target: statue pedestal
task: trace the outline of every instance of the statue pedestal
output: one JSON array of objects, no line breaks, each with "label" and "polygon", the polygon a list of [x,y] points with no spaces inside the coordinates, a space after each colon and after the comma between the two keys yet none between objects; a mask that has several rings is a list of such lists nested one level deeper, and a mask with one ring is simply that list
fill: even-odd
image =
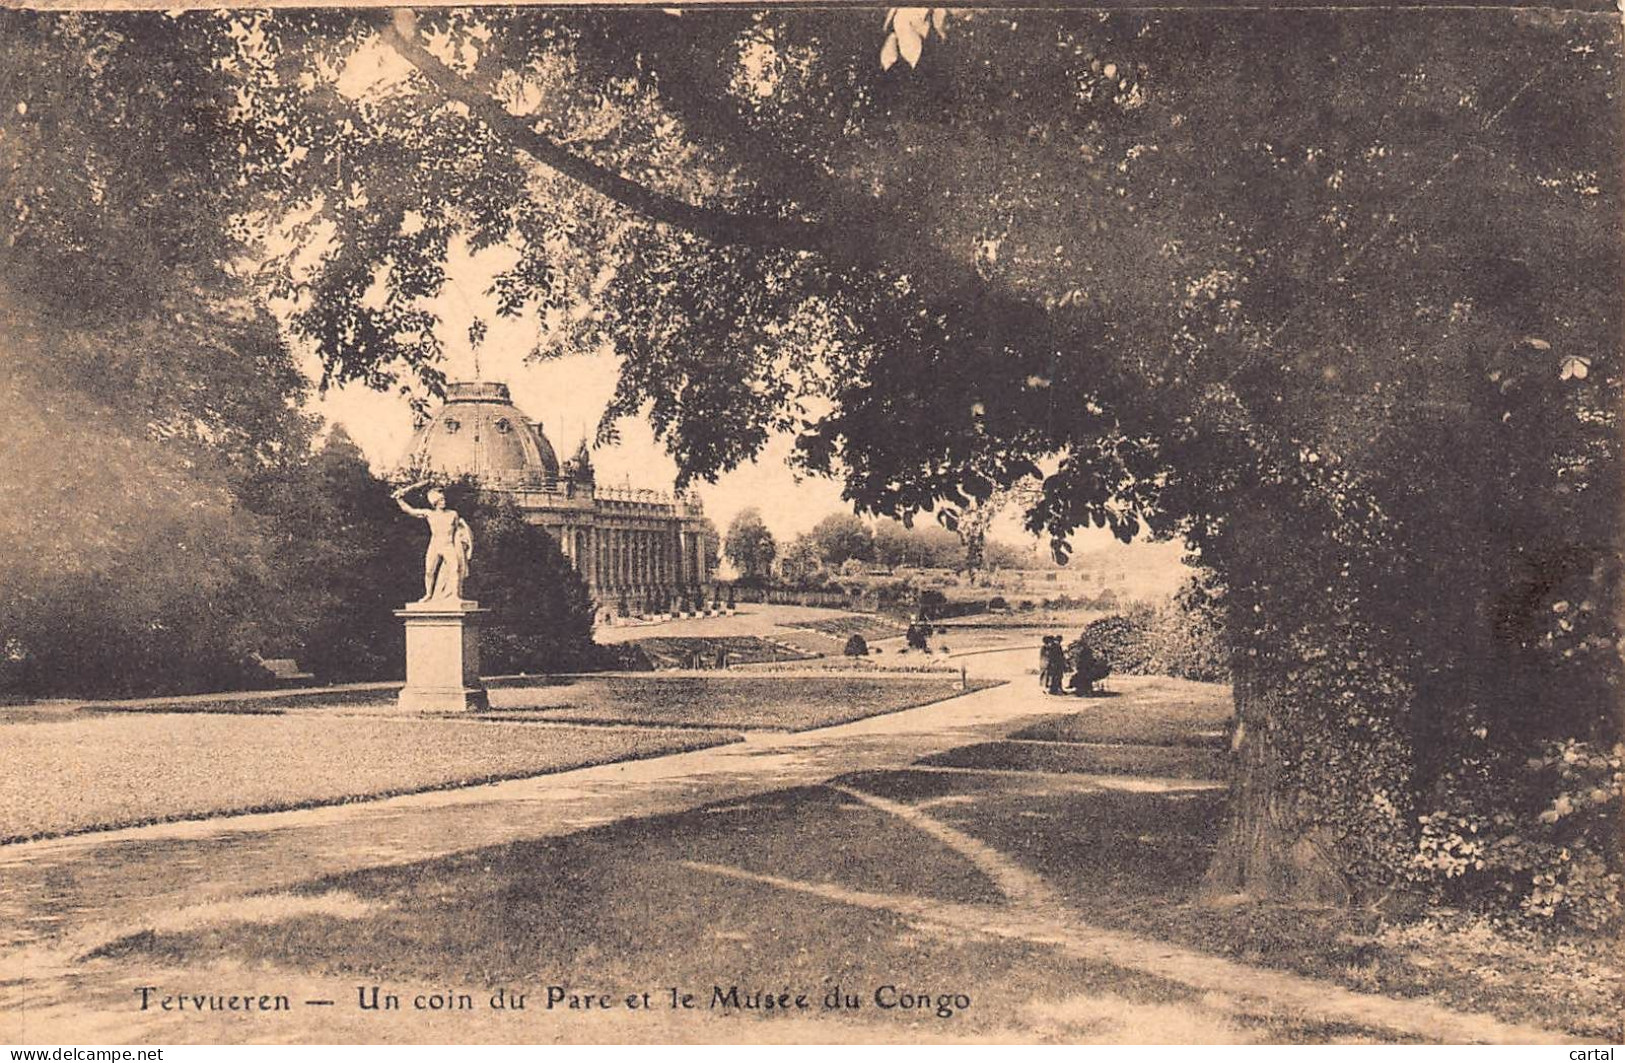
[{"label": "statue pedestal", "polygon": [[486,690],[480,681],[479,629],[483,616],[489,612],[473,601],[413,602],[394,613],[404,621],[406,632],[406,683],[399,696],[400,708],[415,711],[444,711],[481,710],[489,707]]}]

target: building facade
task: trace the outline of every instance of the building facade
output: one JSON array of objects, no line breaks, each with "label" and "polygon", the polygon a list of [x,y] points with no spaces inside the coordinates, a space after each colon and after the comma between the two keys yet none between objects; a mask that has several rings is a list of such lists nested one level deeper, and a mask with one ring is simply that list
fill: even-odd
[{"label": "building facade", "polygon": [[600,618],[691,609],[713,584],[714,532],[696,495],[677,497],[656,491],[598,486],[585,440],[573,457],[561,464],[540,423],[525,416],[512,402],[508,386],[497,381],[449,383],[445,401],[417,431],[396,472],[396,478],[472,479],[484,490],[509,496],[530,523],[546,528],[586,582],[597,604]]}]

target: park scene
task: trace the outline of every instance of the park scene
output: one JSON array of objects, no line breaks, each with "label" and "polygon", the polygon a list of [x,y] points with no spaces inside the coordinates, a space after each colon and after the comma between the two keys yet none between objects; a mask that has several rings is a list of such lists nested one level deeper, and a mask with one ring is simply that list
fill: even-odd
[{"label": "park scene", "polygon": [[1541,9],[427,8],[0,12],[0,756],[0,1038],[19,1043],[1619,1043],[1625,750],[1620,446],[1625,57],[1618,11]]}]

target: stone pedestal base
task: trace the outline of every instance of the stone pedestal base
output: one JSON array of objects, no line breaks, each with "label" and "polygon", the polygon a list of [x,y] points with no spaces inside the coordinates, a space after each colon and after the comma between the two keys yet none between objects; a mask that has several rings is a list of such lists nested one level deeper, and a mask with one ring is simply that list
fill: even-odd
[{"label": "stone pedestal base", "polygon": [[471,601],[412,603],[394,613],[403,619],[406,629],[406,683],[399,696],[400,708],[413,711],[455,711],[488,709],[487,691],[480,680],[479,628],[483,616],[490,611]]}]

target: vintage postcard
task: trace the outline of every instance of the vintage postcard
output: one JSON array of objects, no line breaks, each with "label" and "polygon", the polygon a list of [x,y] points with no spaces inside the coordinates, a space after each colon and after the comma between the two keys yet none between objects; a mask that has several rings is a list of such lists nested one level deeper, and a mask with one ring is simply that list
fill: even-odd
[{"label": "vintage postcard", "polygon": [[1625,538],[1620,525],[1625,53],[1620,10],[1593,0],[1571,5],[576,6],[167,8],[51,2],[0,7],[0,980],[0,1040],[25,1045],[656,1043],[1556,1044],[1599,1060],[1620,1040]]}]

